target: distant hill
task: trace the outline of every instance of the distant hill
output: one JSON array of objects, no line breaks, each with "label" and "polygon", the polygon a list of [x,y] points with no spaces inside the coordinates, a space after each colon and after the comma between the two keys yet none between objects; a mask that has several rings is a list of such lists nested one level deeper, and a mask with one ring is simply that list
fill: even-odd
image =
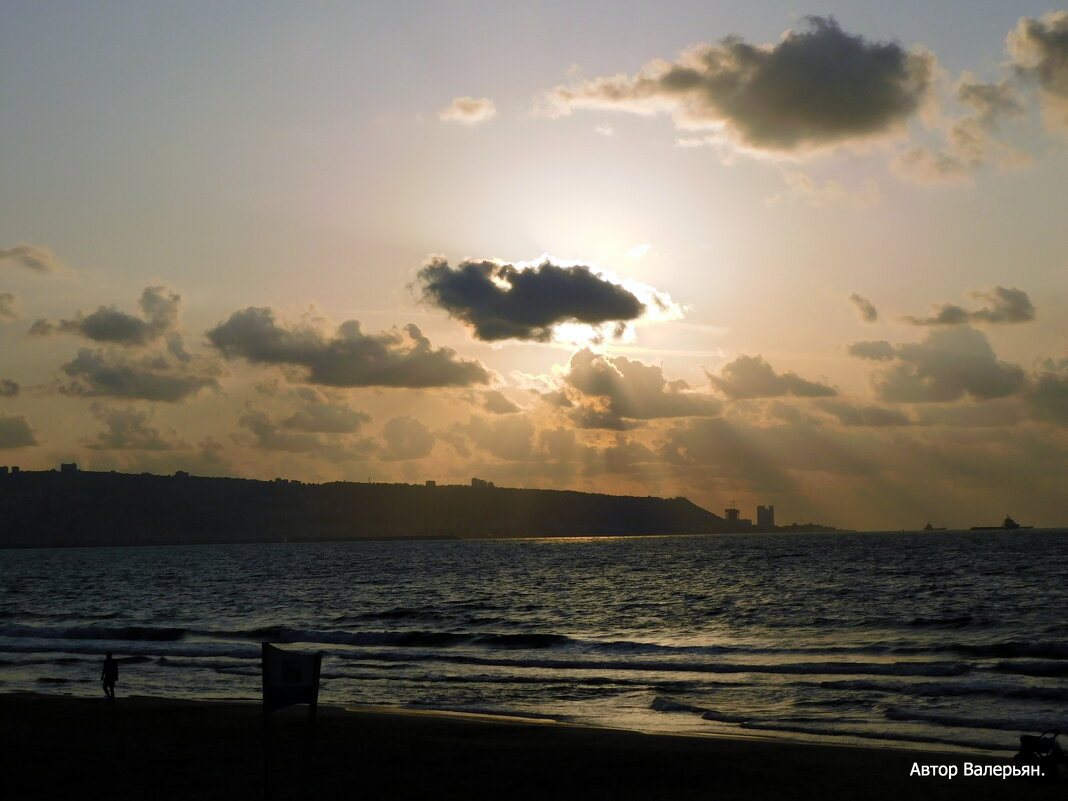
[{"label": "distant hill", "polygon": [[727,531],[727,521],[682,498],[616,496],[567,491],[497,488],[480,481],[477,486],[382,484],[341,482],[314,484],[280,480],[271,481],[64,470],[0,474],[0,547],[31,547],[319,541],[388,538],[441,538],[546,537],[706,533]]}]

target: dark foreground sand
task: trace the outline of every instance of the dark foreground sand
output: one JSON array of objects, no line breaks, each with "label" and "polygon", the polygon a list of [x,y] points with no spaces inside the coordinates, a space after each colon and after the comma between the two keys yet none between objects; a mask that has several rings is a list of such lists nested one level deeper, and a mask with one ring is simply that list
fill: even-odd
[{"label": "dark foreground sand", "polygon": [[[1065,798],[1066,784],[1030,780],[909,778],[911,764],[1001,763],[988,757],[903,750],[812,745],[751,738],[666,736],[538,723],[320,707],[312,767],[306,786],[300,778],[307,707],[293,707],[274,713],[273,750],[269,768],[273,799],[596,799],[710,799],[912,799]],[[6,799],[263,799],[262,717],[258,704],[122,698],[111,708],[102,699],[13,694],[0,696],[0,787]]]}]

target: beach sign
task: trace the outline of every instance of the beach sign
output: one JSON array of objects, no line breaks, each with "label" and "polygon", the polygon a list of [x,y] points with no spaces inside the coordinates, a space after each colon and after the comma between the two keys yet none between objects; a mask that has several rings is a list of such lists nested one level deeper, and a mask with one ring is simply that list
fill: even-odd
[{"label": "beach sign", "polygon": [[319,686],[321,654],[306,654],[284,650],[261,642],[263,701],[265,715],[288,705],[307,703],[313,707],[316,705]]}]

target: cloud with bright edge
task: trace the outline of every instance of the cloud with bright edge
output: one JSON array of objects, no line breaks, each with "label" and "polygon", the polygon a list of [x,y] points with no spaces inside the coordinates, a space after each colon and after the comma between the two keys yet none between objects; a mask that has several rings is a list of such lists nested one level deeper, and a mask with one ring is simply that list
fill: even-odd
[{"label": "cloud with bright edge", "polygon": [[935,66],[934,56],[920,49],[909,51],[894,42],[871,42],[843,31],[834,18],[807,17],[808,30],[787,32],[777,45],[752,46],[737,36],[729,36],[717,44],[701,44],[686,51],[673,61],[651,61],[636,76],[614,75],[556,87],[547,94],[542,107],[551,116],[562,116],[579,109],[615,110],[646,115],[669,113],[679,129],[721,131],[730,141],[743,148],[772,154],[789,155],[899,132],[928,98]]},{"label": "cloud with bright edge", "polygon": [[420,388],[467,386],[488,383],[492,376],[479,362],[460,358],[450,348],[435,348],[415,324],[376,335],[362,333],[359,321],[349,320],[338,326],[335,333],[324,332],[306,322],[292,324],[276,321],[272,308],[249,307],[235,312],[207,332],[208,341],[227,359],[243,359],[255,364],[294,367],[303,370],[302,380],[307,383],[338,387],[366,387],[370,386]]},{"label": "cloud with bright edge", "polygon": [[560,334],[570,325],[578,324],[593,329],[595,337],[604,335],[603,325],[617,338],[625,334],[627,323],[642,319],[670,319],[681,315],[681,309],[665,294],[643,285],[614,280],[606,273],[581,264],[552,261],[547,257],[536,263],[525,262],[509,263],[496,260],[465,260],[453,267],[442,257],[433,255],[417,274],[416,282],[421,289],[423,302],[442,309],[452,317],[468,325],[477,339],[490,342],[511,339],[545,342],[561,339]]}]

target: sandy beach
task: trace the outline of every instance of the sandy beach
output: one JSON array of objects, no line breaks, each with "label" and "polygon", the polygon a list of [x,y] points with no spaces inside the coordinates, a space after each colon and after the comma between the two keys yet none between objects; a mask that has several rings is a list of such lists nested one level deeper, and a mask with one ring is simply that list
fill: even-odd
[{"label": "sandy beach", "polygon": [[[274,713],[268,774],[272,798],[463,799],[753,799],[773,798],[960,799],[1063,797],[1063,783],[991,778],[910,778],[913,763],[924,765],[1005,764],[990,756],[797,743],[752,737],[686,737],[578,727],[549,723],[383,710],[354,710],[320,706],[310,771],[306,783],[301,779],[307,707],[292,707]],[[109,707],[102,699],[22,694],[0,695],[3,724],[2,774],[9,798],[255,799],[264,797],[262,718],[259,704],[128,697]]]}]

